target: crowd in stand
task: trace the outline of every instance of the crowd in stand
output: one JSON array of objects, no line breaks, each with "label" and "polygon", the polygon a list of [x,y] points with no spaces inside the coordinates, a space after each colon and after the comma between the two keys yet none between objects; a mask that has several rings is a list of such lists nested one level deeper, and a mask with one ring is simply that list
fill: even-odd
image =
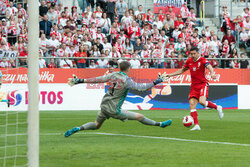
[{"label": "crowd in stand", "polygon": [[[241,47],[248,47],[250,34],[249,9],[245,7],[243,15],[231,20],[230,16],[225,7],[223,7],[223,20],[222,29],[225,33],[224,37],[220,41],[214,31],[209,29],[209,27],[201,28],[201,22],[197,20],[194,8],[188,8],[185,2],[179,12],[174,12],[173,8],[169,7],[167,13],[160,10],[158,14],[155,14],[149,9],[145,12],[141,4],[135,11],[128,8],[128,4],[122,0],[106,0],[108,1],[97,0],[95,4],[87,3],[86,7],[81,13],[75,5],[70,9],[59,1],[53,0],[41,0],[39,8],[40,21],[39,23],[40,31],[39,48],[40,60],[39,62],[40,68],[103,68],[112,67],[117,68],[120,61],[129,60],[133,68],[182,68],[192,46],[197,46],[201,55],[207,58],[213,58],[210,60],[212,67],[229,68],[247,68],[248,62],[245,58],[245,54],[239,54],[239,50],[235,46],[237,31],[240,31],[240,35]],[[9,0],[2,0],[0,3],[0,50],[7,51],[17,51],[19,56],[18,61],[7,58],[2,58],[0,67],[5,67],[27,66],[28,49],[27,48],[28,18],[27,14],[28,6],[21,3],[16,3]],[[243,60],[222,60],[219,58],[240,58]]]}]

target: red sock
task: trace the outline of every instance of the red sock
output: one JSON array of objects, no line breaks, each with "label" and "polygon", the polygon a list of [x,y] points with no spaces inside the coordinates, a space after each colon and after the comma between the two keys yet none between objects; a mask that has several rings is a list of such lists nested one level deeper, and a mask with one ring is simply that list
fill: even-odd
[{"label": "red sock", "polygon": [[217,105],[211,102],[212,101],[207,101],[207,107],[215,109],[217,109]]},{"label": "red sock", "polygon": [[198,120],[198,115],[196,110],[191,110],[190,114],[193,118],[194,119],[194,123],[195,125],[199,125]]}]

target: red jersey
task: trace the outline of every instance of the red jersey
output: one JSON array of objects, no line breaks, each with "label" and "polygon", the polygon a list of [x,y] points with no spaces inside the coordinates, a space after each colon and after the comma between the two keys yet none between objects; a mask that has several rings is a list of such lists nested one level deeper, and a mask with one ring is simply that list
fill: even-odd
[{"label": "red jersey", "polygon": [[206,72],[206,66],[210,64],[204,57],[199,57],[197,61],[194,62],[192,58],[189,58],[186,62],[184,66],[184,68],[186,68],[190,70],[191,78],[191,86],[194,85],[200,84],[203,83],[208,83],[208,81],[205,76]]}]

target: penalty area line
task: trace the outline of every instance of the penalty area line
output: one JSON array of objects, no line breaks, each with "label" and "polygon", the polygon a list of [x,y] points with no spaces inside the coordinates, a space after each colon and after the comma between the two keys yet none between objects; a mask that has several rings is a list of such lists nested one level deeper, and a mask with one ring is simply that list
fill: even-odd
[{"label": "penalty area line", "polygon": [[[74,134],[76,135],[98,135],[113,136],[117,136],[132,137],[137,138],[154,139],[168,140],[175,141],[189,142],[198,143],[202,143],[217,144],[226,145],[241,146],[250,147],[250,144],[235,143],[229,142],[210,141],[200,140],[185,139],[179,138],[164,137],[150,136],[132,135],[130,134],[122,134],[98,132],[85,132],[81,133]],[[63,133],[40,133],[41,136],[52,135],[63,135]]]}]

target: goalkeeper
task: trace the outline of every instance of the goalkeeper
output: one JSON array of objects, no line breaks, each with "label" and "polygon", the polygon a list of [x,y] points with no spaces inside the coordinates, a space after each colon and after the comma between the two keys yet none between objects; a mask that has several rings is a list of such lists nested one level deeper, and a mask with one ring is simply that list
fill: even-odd
[{"label": "goalkeeper", "polygon": [[127,95],[129,90],[134,90],[145,91],[162,82],[166,80],[166,74],[159,74],[159,76],[154,82],[150,83],[137,83],[127,76],[129,73],[131,65],[128,61],[124,61],[119,64],[120,68],[120,72],[114,72],[108,75],[95,78],[85,79],[80,79],[75,76],[73,78],[69,78],[68,85],[72,86],[83,83],[100,83],[109,82],[110,86],[107,92],[104,96],[101,103],[101,110],[98,114],[95,122],[90,122],[83,125],[79,127],[75,127],[65,132],[65,137],[68,137],[75,133],[79,131],[86,130],[95,130],[100,128],[105,120],[111,117],[116,119],[120,119],[121,121],[132,120],[136,120],[146,125],[158,126],[163,128],[167,126],[171,125],[172,121],[171,119],[163,122],[157,122],[148,118],[141,114],[120,109]]}]

